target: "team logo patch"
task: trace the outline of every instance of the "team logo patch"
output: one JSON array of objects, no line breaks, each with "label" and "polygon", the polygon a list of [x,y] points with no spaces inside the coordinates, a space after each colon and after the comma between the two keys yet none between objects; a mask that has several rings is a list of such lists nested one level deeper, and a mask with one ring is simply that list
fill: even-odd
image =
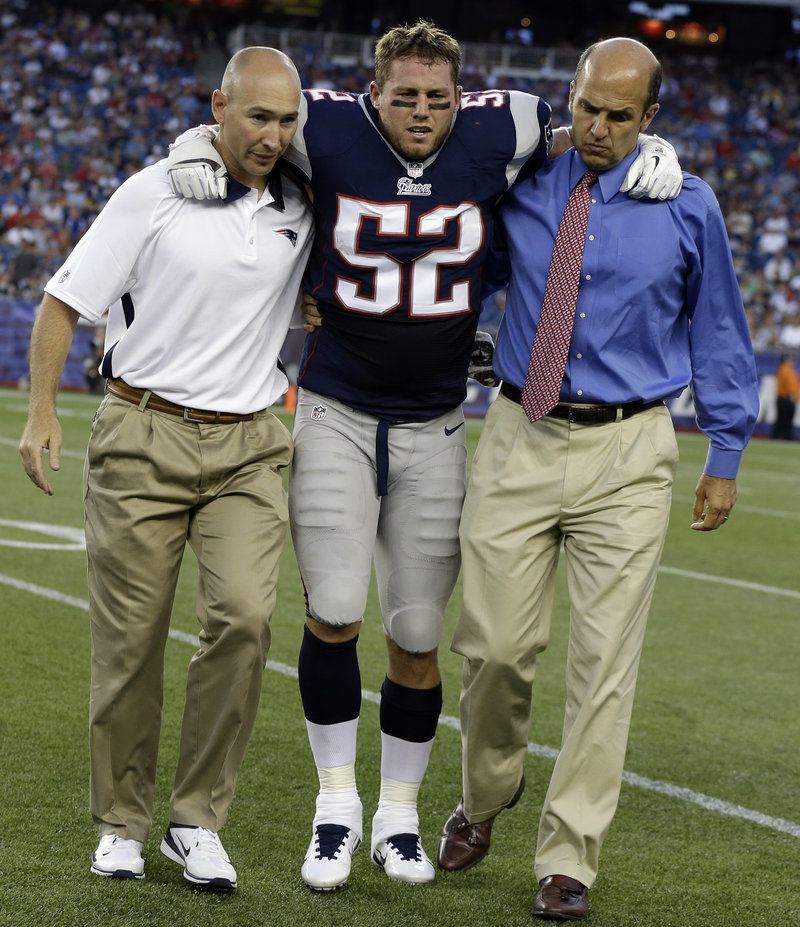
[{"label": "team logo patch", "polygon": [[287,238],[291,242],[293,247],[297,247],[296,246],[298,239],[298,233],[292,229],[286,228],[281,229],[275,229],[276,233],[280,234]]},{"label": "team logo patch", "polygon": [[317,405],[313,407],[311,415],[312,419],[319,420],[323,419],[326,415],[327,411],[327,407],[321,405]]},{"label": "team logo patch", "polygon": [[553,129],[551,123],[548,123],[545,129],[545,135],[546,151],[549,153],[552,147],[554,139],[553,134]]},{"label": "team logo patch", "polygon": [[415,183],[410,177],[401,177],[397,182],[397,194],[400,196],[432,196],[432,185],[428,183],[426,184]]}]

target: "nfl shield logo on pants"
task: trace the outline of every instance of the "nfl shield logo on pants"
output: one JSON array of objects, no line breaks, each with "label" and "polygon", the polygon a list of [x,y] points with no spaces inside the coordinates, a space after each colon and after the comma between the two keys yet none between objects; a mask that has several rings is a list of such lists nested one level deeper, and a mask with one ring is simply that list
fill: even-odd
[{"label": "nfl shield logo on pants", "polygon": [[320,405],[317,405],[313,407],[311,415],[312,419],[320,420],[324,418],[328,409],[324,406]]}]

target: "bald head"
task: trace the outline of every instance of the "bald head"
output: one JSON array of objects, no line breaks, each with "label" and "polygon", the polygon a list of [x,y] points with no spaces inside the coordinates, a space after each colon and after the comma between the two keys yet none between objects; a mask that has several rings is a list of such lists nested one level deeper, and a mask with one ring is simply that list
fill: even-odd
[{"label": "bald head", "polygon": [[654,55],[642,43],[626,38],[613,38],[590,46],[581,57],[570,90],[569,106],[572,116],[572,133],[574,146],[589,170],[601,172],[612,169],[633,152],[638,143],[638,134],[646,130],[659,108],[657,101],[662,69]]},{"label": "bald head", "polygon": [[231,176],[240,182],[264,192],[268,175],[293,138],[297,127],[301,97],[301,82],[297,71],[289,56],[274,48],[255,46],[240,50],[230,60],[223,75],[221,89],[215,90],[212,97],[212,110],[220,128],[215,144]]},{"label": "bald head", "polygon": [[295,86],[299,95],[301,82],[295,65],[286,54],[277,49],[264,46],[252,46],[240,50],[230,59],[224,72],[220,90],[230,100],[242,83],[254,79],[283,81]]},{"label": "bald head", "polygon": [[616,37],[592,44],[582,53],[577,66],[575,76],[576,85],[583,77],[594,76],[605,81],[616,80],[629,80],[642,87],[643,93],[642,110],[646,110],[658,101],[662,76],[661,64],[652,52],[642,43],[632,39],[621,37]]}]

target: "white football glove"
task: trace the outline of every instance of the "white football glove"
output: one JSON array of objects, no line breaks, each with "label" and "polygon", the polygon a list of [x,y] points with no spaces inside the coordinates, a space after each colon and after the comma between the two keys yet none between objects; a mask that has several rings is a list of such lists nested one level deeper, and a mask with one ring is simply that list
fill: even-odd
[{"label": "white football glove", "polygon": [[499,385],[500,380],[494,372],[493,367],[494,342],[490,334],[482,331],[476,331],[468,372],[468,376],[485,386],[492,387]]},{"label": "white football glove", "polygon": [[639,134],[640,152],[630,168],[620,189],[635,198],[645,197],[660,200],[674,199],[680,192],[683,181],[681,168],[674,148],[670,143],[656,135],[647,135]]},{"label": "white football glove", "polygon": [[181,197],[202,200],[224,199],[227,193],[228,173],[220,155],[206,134],[202,133],[182,142],[178,141],[170,145],[167,167],[169,182],[174,193]]}]

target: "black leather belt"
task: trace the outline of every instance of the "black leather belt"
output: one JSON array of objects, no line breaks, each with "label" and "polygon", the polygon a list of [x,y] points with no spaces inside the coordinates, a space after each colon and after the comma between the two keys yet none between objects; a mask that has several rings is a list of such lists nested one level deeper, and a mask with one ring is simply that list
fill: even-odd
[{"label": "black leather belt", "polygon": [[[574,424],[593,425],[599,425],[626,419],[638,413],[663,404],[663,400],[656,400],[648,402],[632,402],[616,405],[605,404],[589,405],[560,403],[547,413],[547,416],[567,420]],[[521,404],[522,391],[511,384],[503,382],[500,388],[500,393],[513,402]]]},{"label": "black leather belt", "polygon": [[[236,414],[189,408],[177,405],[151,392],[144,408],[179,416],[188,422],[219,424],[224,424],[254,420],[254,413],[240,415]],[[130,386],[123,380],[116,378],[107,380],[107,387],[108,392],[121,399],[138,405],[144,396],[145,390]]]}]

